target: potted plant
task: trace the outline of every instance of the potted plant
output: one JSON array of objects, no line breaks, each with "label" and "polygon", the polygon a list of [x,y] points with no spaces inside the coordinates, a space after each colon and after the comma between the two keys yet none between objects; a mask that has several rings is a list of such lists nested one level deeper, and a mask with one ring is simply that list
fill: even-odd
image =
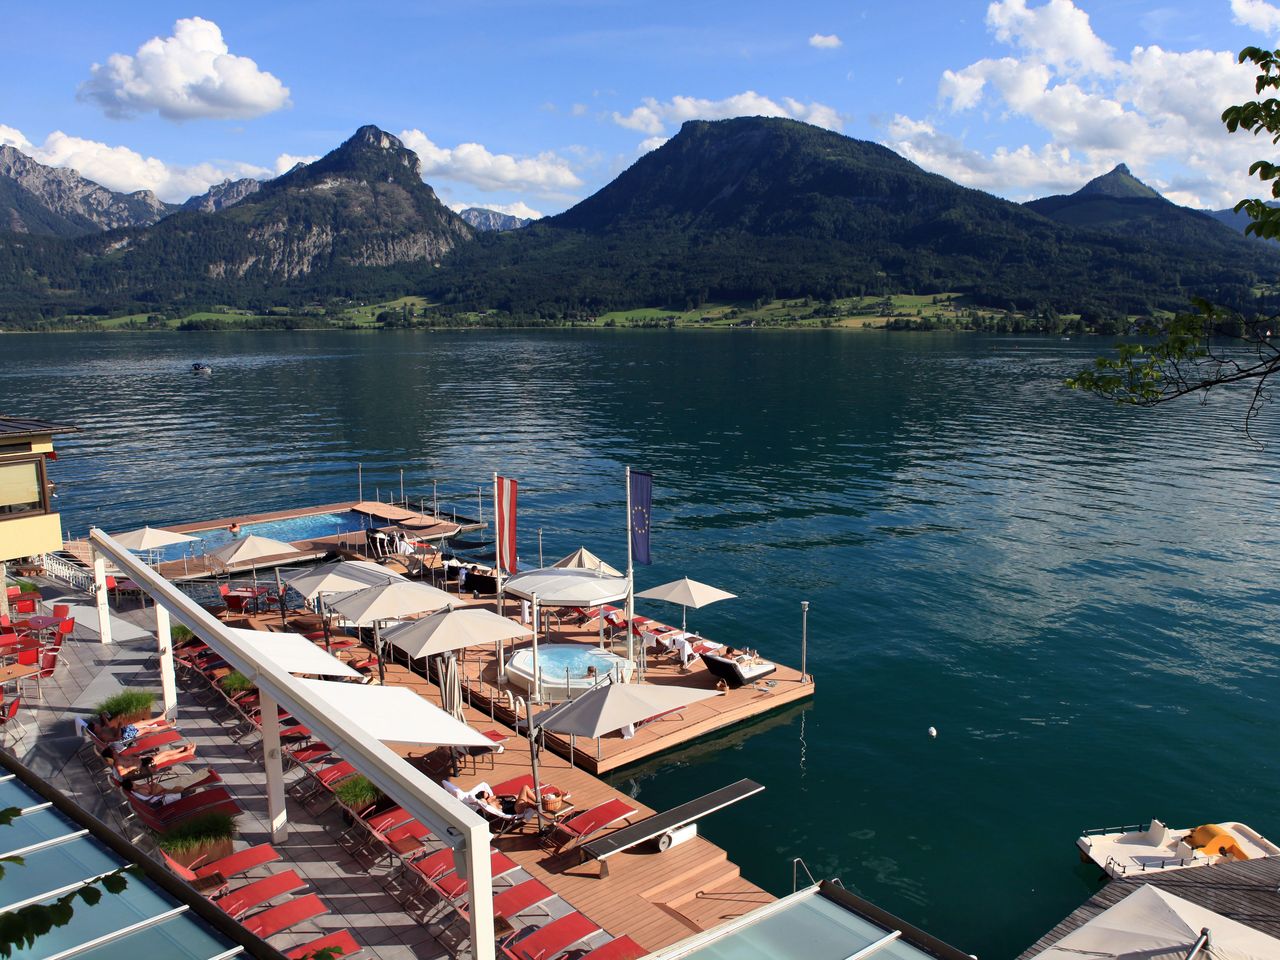
[{"label": "potted plant", "polygon": [[225,694],[232,695],[248,692],[253,689],[254,684],[249,678],[239,671],[233,670],[220,680],[220,685]]},{"label": "potted plant", "polygon": [[365,776],[357,774],[337,784],[334,790],[335,798],[348,810],[359,813],[368,809],[380,801],[383,796],[382,792]]},{"label": "potted plant", "polygon": [[96,714],[106,713],[111,719],[112,723],[118,727],[141,720],[150,719],[153,714],[153,704],[156,696],[153,692],[139,689],[125,688],[118,693],[99,703],[95,710]]},{"label": "potted plant", "polygon": [[230,855],[232,851],[236,828],[234,816],[223,813],[206,813],[193,816],[163,832],[158,839],[158,846],[175,861],[188,867]]}]

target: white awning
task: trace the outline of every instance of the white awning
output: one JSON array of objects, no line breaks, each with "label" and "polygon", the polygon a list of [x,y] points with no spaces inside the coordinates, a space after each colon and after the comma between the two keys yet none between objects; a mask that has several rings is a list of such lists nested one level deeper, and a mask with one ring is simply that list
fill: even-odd
[{"label": "white awning", "polygon": [[504,594],[527,600],[537,599],[543,606],[560,607],[564,606],[587,608],[620,601],[626,598],[628,591],[627,577],[611,577],[592,570],[578,569],[545,568],[528,571],[503,582],[502,589]]},{"label": "white awning", "polygon": [[363,678],[362,674],[299,634],[271,632],[237,628],[227,628],[237,639],[254,651],[256,655],[293,674]]},{"label": "white awning", "polygon": [[343,560],[288,574],[282,579],[307,600],[313,600],[320,593],[335,593],[348,592],[394,580],[404,579],[400,574],[370,561],[349,561]]},{"label": "white awning", "polygon": [[348,716],[379,740],[430,747],[445,746],[492,746],[492,742],[477,731],[454,718],[408,688],[344,683],[304,679],[299,681],[316,698],[329,706],[333,716]]}]

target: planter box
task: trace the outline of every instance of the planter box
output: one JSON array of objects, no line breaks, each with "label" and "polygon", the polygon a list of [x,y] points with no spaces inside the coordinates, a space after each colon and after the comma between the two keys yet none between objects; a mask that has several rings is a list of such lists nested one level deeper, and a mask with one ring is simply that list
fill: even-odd
[{"label": "planter box", "polygon": [[190,868],[228,856],[233,852],[234,844],[233,838],[226,838],[221,840],[213,841],[201,845],[179,856],[168,854],[172,859],[183,866]]}]

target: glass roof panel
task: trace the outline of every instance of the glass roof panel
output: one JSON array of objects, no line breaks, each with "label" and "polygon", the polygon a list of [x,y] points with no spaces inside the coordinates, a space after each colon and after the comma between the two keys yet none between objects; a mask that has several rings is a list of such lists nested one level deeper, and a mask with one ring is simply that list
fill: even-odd
[{"label": "glass roof panel", "polygon": [[122,861],[96,841],[85,836],[25,855],[23,865],[9,867],[0,879],[0,912],[14,905],[115,870],[122,865]]},{"label": "glass roof panel", "polygon": [[77,955],[76,960],[137,960],[141,958],[172,960],[209,960],[230,951],[235,945],[220,936],[207,926],[188,914],[175,917],[126,937],[115,940]]},{"label": "glass roof panel", "polygon": [[65,817],[51,808],[47,808],[22,815],[15,819],[6,827],[0,827],[0,856],[58,837],[63,837],[76,832],[80,829]]}]

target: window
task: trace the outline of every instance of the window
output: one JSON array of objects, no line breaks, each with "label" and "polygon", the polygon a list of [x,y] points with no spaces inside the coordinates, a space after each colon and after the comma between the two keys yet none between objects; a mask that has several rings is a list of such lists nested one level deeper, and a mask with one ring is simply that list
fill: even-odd
[{"label": "window", "polygon": [[34,460],[0,463],[0,519],[25,514],[47,512],[42,460]]}]

